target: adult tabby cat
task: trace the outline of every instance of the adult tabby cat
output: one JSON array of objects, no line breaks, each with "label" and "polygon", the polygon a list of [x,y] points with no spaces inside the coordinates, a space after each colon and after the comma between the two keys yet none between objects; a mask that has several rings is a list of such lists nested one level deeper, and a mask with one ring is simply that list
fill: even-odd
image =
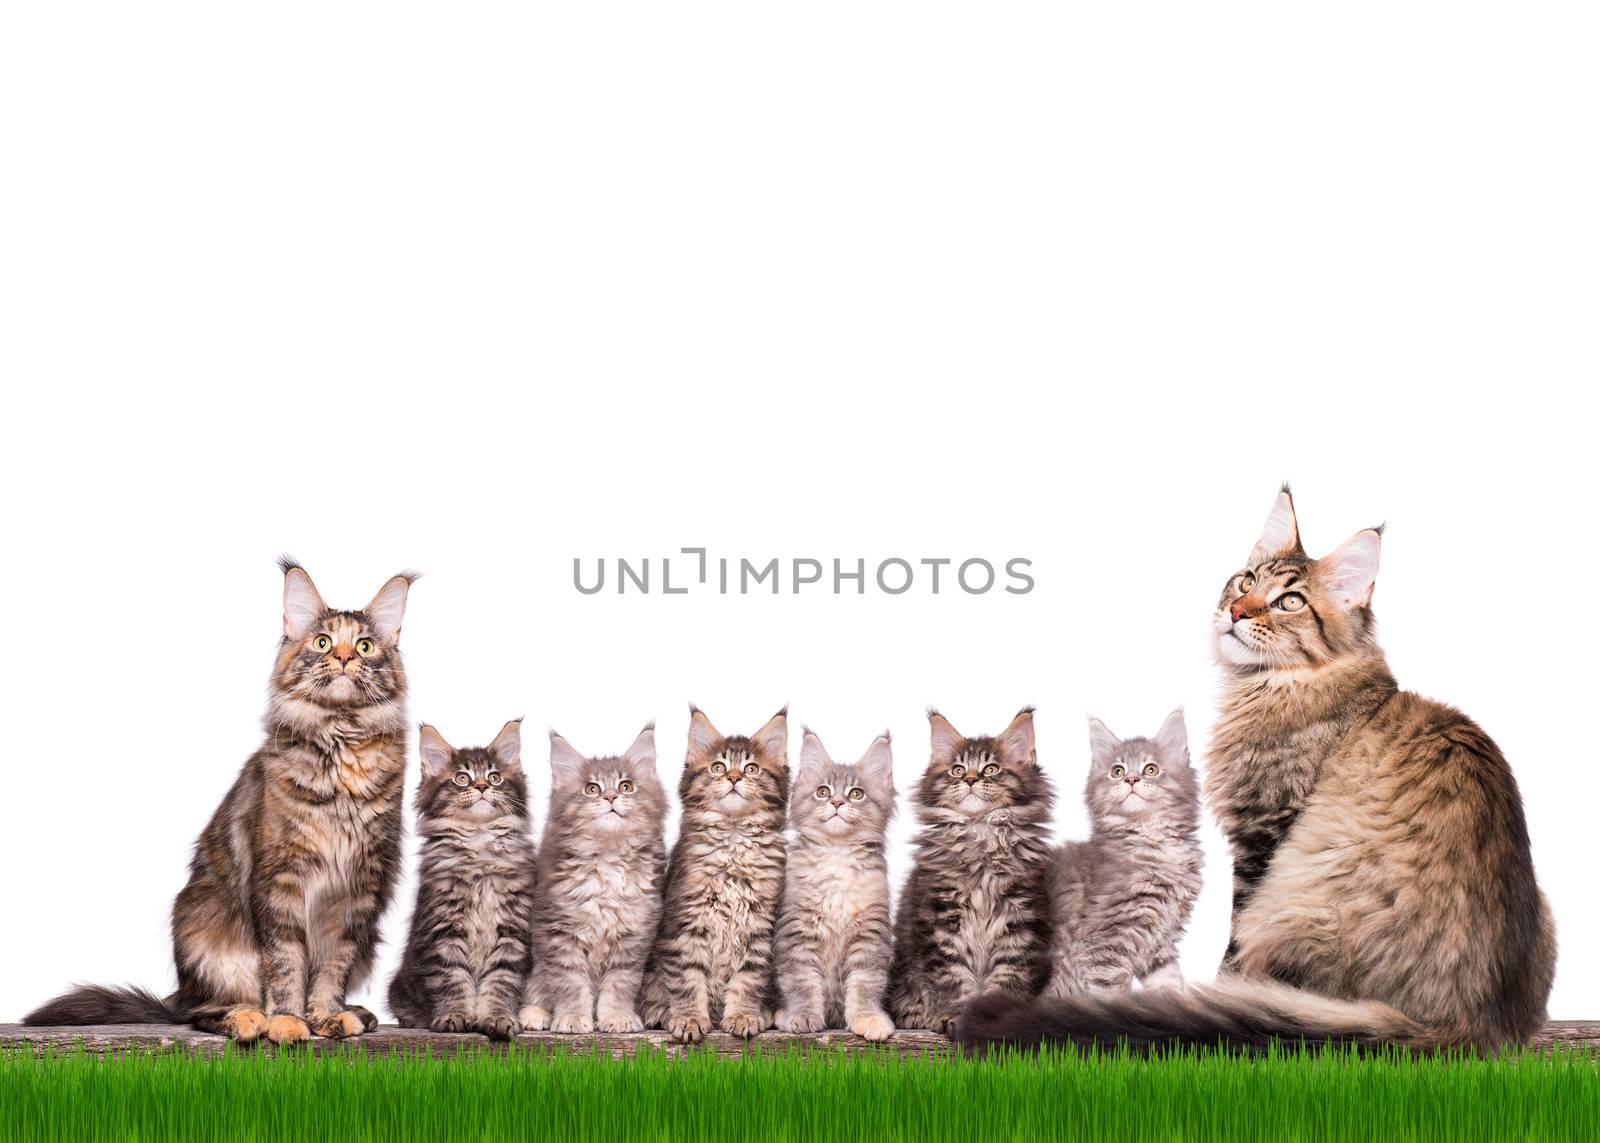
[{"label": "adult tabby cat", "polygon": [[389,1008],[402,1026],[453,1032],[476,1030],[496,1040],[510,1040],[522,1027],[516,1013],[530,968],[530,920],[536,871],[520,745],[520,720],[508,721],[488,747],[452,748],[436,728],[425,724],[420,731],[421,777],[415,798],[421,846],[419,882],[408,942],[388,992]]},{"label": "adult tabby cat", "polygon": [[988,996],[969,1007],[957,1030],[966,1044],[1129,1041],[1138,1047],[1189,1044],[1258,1048],[1276,1037],[1373,1045],[1490,1047],[1525,1040],[1543,1023],[1556,958],[1550,911],[1536,884],[1520,797],[1507,763],[1491,739],[1460,711],[1399,689],[1376,642],[1371,602],[1381,544],[1378,529],[1362,530],[1327,557],[1310,560],[1301,545],[1291,495],[1283,489],[1244,568],[1228,578],[1214,617],[1216,655],[1225,675],[1221,714],[1211,745],[1207,795],[1231,841],[1235,871],[1232,940],[1218,984],[1188,990],[1030,1003]]},{"label": "adult tabby cat", "polygon": [[1129,988],[1136,979],[1147,987],[1182,986],[1176,947],[1200,889],[1202,856],[1197,830],[1199,811],[1199,784],[1189,761],[1183,712],[1174,711],[1153,738],[1118,739],[1103,723],[1090,718],[1091,766],[1084,793],[1092,825],[1090,839],[1065,843],[1058,851],[1051,875],[1053,917],[1052,964],[1046,996]]},{"label": "adult tabby cat", "polygon": [[770,1025],[775,1005],[772,987],[773,937],[785,869],[784,823],[789,791],[786,710],[778,713],[751,737],[721,735],[700,710],[692,710],[687,754],[680,786],[682,813],[679,836],[669,861],[661,921],[645,974],[640,1007],[646,1025],[663,1028],[681,1042],[700,1042],[714,1025],[736,1036],[751,1037]]},{"label": "adult tabby cat", "polygon": [[989,988],[1030,996],[1045,984],[1050,928],[1046,881],[1051,854],[1048,835],[1053,793],[1036,757],[1032,708],[1022,710],[999,736],[964,738],[942,715],[931,711],[932,745],[930,761],[919,788],[917,813],[922,827],[914,843],[913,868],[902,894],[890,980],[890,1012],[899,1027],[947,1031],[967,1000]]},{"label": "adult tabby cat", "polygon": [[195,845],[189,881],[173,904],[172,933],[179,988],[163,1000],[142,989],[84,986],[52,1000],[24,1018],[28,1024],[186,1023],[248,1042],[264,1035],[275,1043],[354,1036],[377,1026],[370,1011],[346,1003],[346,992],[361,985],[371,969],[380,917],[390,898],[399,862],[406,741],[406,681],[398,645],[411,574],[396,575],[359,611],[334,610],[326,605],[306,571],[285,558],[283,635],[269,689],[265,744],[250,758]]},{"label": "adult tabby cat", "polygon": [[777,980],[784,1005],[774,1018],[778,1029],[799,1034],[842,1026],[870,1041],[891,1036],[895,1025],[884,1010],[887,973],[891,957],[890,896],[884,837],[895,808],[890,735],[880,735],[855,765],[839,765],[829,757],[818,735],[806,730],[789,815],[794,834],[787,853],[787,869],[776,944]]},{"label": "adult tabby cat", "polygon": [[639,1031],[644,1027],[637,1006],[644,966],[658,924],[666,860],[664,835],[667,798],[657,775],[654,725],[647,725],[622,755],[587,758],[552,731],[550,761],[553,780],[533,913],[534,966],[519,1017],[524,1028],[570,1033]]}]

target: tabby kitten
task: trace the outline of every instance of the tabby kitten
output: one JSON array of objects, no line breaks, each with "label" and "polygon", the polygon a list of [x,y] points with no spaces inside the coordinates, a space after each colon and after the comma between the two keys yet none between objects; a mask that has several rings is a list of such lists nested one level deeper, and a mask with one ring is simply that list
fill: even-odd
[{"label": "tabby kitten", "polygon": [[530,916],[535,878],[535,859],[520,750],[520,720],[508,721],[488,747],[453,749],[435,728],[425,724],[420,731],[421,779],[414,799],[421,842],[418,892],[405,951],[388,993],[389,1007],[400,1025],[446,1032],[479,1031],[493,1039],[510,1040],[522,1026],[515,1013],[530,969]]},{"label": "tabby kitten", "polygon": [[1126,1037],[1136,1045],[1216,1044],[1255,1049],[1277,1037],[1374,1045],[1491,1047],[1526,1040],[1543,1023],[1556,955],[1554,923],[1536,882],[1519,792],[1506,760],[1488,735],[1458,710],[1399,689],[1377,642],[1371,604],[1381,545],[1378,529],[1362,530],[1326,557],[1310,559],[1301,544],[1291,496],[1285,487],[1244,567],[1228,578],[1214,615],[1215,652],[1223,673],[1222,707],[1208,758],[1208,797],[1230,840],[1235,865],[1232,941],[1217,985],[1021,1005],[990,997],[970,1007],[960,1031],[966,1043],[1109,1042]]},{"label": "tabby kitten", "polygon": [[665,868],[664,820],[668,803],[657,774],[653,723],[618,757],[586,758],[552,731],[550,760],[553,780],[533,913],[534,966],[519,1017],[524,1028],[570,1032],[633,1032],[644,1028],[636,1007],[644,966],[659,919]]},{"label": "tabby kitten", "polygon": [[398,643],[412,573],[397,575],[360,612],[329,609],[304,569],[285,558],[283,635],[269,689],[265,743],[248,761],[195,845],[188,883],[176,899],[171,917],[178,990],[163,1000],[141,989],[79,987],[24,1017],[27,1024],[191,1023],[248,1042],[264,1035],[275,1043],[354,1036],[377,1026],[372,1013],[346,1002],[346,993],[364,982],[373,962],[379,918],[389,901],[399,863],[405,754],[406,684]]},{"label": "tabby kitten", "polygon": [[721,735],[700,710],[692,710],[687,754],[679,791],[683,809],[679,834],[669,862],[661,921],[644,979],[640,1010],[647,1025],[662,1027],[680,1042],[698,1042],[715,1026],[741,1038],[755,1035],[771,1024],[773,935],[785,868],[784,822],[789,791],[786,708],[750,737]]},{"label": "tabby kitten", "polygon": [[806,729],[789,812],[792,831],[776,945],[777,980],[784,1004],[774,1018],[777,1028],[799,1034],[843,1025],[867,1040],[886,1040],[895,1028],[883,1007],[892,945],[889,891],[884,835],[894,811],[894,788],[889,734],[880,735],[853,767],[832,762],[818,736]]},{"label": "tabby kitten", "polygon": [[1090,719],[1092,764],[1084,793],[1093,828],[1087,841],[1066,843],[1057,853],[1050,886],[1054,932],[1051,951],[1051,976],[1044,995],[1060,997],[1087,991],[1126,990],[1137,978],[1147,987],[1182,986],[1176,948],[1200,889],[1202,857],[1197,832],[1199,813],[1198,783],[1189,761],[1183,712],[1174,710],[1154,737],[1120,740],[1098,720]]},{"label": "tabby kitten", "polygon": [[898,1026],[948,1031],[965,1001],[989,988],[1030,995],[1045,984],[1050,930],[1046,877],[1051,855],[1048,826],[1053,800],[1050,784],[1037,762],[1032,708],[1027,708],[997,737],[964,738],[940,713],[930,712],[933,752],[920,786],[917,811],[922,827],[914,843],[913,868],[902,894],[890,980],[890,1012]]}]

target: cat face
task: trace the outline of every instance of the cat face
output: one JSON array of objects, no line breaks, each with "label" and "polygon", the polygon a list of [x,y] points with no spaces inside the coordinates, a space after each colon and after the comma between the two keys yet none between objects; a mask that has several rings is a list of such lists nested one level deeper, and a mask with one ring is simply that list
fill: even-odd
[{"label": "cat face", "polygon": [[1283,489],[1244,568],[1228,578],[1213,616],[1214,653],[1222,664],[1241,667],[1292,668],[1316,665],[1371,646],[1372,636],[1371,599],[1378,565],[1380,538],[1379,529],[1364,529],[1328,556],[1312,561],[1301,548],[1291,494]]},{"label": "cat face", "polygon": [[1170,715],[1154,738],[1118,739],[1103,723],[1090,718],[1091,766],[1084,793],[1092,820],[1102,823],[1120,820],[1138,820],[1157,815],[1190,812],[1197,802],[1198,784],[1188,756],[1186,730],[1181,710]]},{"label": "cat face", "polygon": [[325,604],[308,574],[299,566],[285,560],[284,633],[272,687],[278,695],[330,708],[362,707],[397,699],[404,691],[404,675],[400,665],[398,642],[411,575],[405,574],[391,578],[365,608],[359,611],[334,610]]},{"label": "cat face", "polygon": [[685,812],[737,820],[760,814],[783,813],[788,802],[789,788],[786,711],[781,711],[751,737],[721,735],[698,708],[692,712],[687,753],[679,791]]},{"label": "cat face", "polygon": [[659,836],[666,811],[665,793],[657,775],[653,724],[647,725],[623,756],[585,758],[560,735],[551,733],[551,766],[552,772],[551,817],[573,836],[640,837]]},{"label": "cat face", "polygon": [[880,840],[895,807],[890,740],[887,733],[876,739],[856,765],[841,765],[831,760],[817,735],[808,730],[804,733],[800,763],[795,776],[794,791],[790,804],[790,822],[799,836],[825,840]]},{"label": "cat face", "polygon": [[475,824],[507,816],[526,817],[526,783],[520,761],[520,719],[507,723],[489,747],[452,748],[435,728],[424,724],[419,735],[422,775],[416,801],[419,816],[429,819],[451,819]]},{"label": "cat face", "polygon": [[919,789],[920,801],[927,807],[951,811],[975,819],[998,809],[1028,807],[1049,798],[1049,784],[1037,761],[1031,708],[1026,709],[997,737],[964,738],[940,713],[930,712],[932,747],[929,765]]}]

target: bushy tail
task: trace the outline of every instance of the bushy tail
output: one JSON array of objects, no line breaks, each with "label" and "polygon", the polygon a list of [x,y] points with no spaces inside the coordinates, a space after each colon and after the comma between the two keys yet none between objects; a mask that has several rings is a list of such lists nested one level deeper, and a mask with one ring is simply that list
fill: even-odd
[{"label": "bushy tail", "polygon": [[188,1022],[189,1014],[169,1000],[164,1000],[144,989],[135,987],[116,988],[94,985],[82,985],[50,1000],[25,1016],[22,1023],[34,1026],[123,1024],[180,1024]]},{"label": "bushy tail", "polygon": [[1424,1026],[1391,1007],[1376,1001],[1343,1001],[1269,982],[1224,980],[1214,984],[1191,986],[1184,990],[1157,989],[1133,993],[1087,995],[1060,1000],[1027,998],[993,991],[969,1002],[952,1035],[970,1051],[1002,1046],[1029,1048],[1051,1043],[1081,1047],[1113,1047],[1123,1042],[1136,1051],[1192,1046],[1263,1052],[1272,1042],[1349,1045],[1372,1048],[1391,1045],[1424,1050],[1462,1041]]}]

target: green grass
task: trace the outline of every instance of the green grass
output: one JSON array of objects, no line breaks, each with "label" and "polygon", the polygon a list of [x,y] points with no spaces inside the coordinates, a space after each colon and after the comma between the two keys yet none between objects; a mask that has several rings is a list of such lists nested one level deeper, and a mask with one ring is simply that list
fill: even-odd
[{"label": "green grass", "polygon": [[106,1059],[76,1053],[38,1058],[19,1051],[0,1053],[0,1140],[465,1140],[552,1139],[572,1143],[588,1140],[841,1140],[1184,1139],[1262,1140],[1590,1140],[1600,1136],[1600,1071],[1592,1051],[1515,1055],[1489,1060],[1282,1054],[1249,1061],[1208,1054],[1150,1060],[1114,1055],[1080,1058],[1060,1054],[981,1061],[872,1057],[856,1060],[829,1054],[671,1060],[652,1053],[633,1060],[525,1051],[444,1058],[373,1058],[239,1052],[208,1060],[175,1054],[138,1054]]}]

